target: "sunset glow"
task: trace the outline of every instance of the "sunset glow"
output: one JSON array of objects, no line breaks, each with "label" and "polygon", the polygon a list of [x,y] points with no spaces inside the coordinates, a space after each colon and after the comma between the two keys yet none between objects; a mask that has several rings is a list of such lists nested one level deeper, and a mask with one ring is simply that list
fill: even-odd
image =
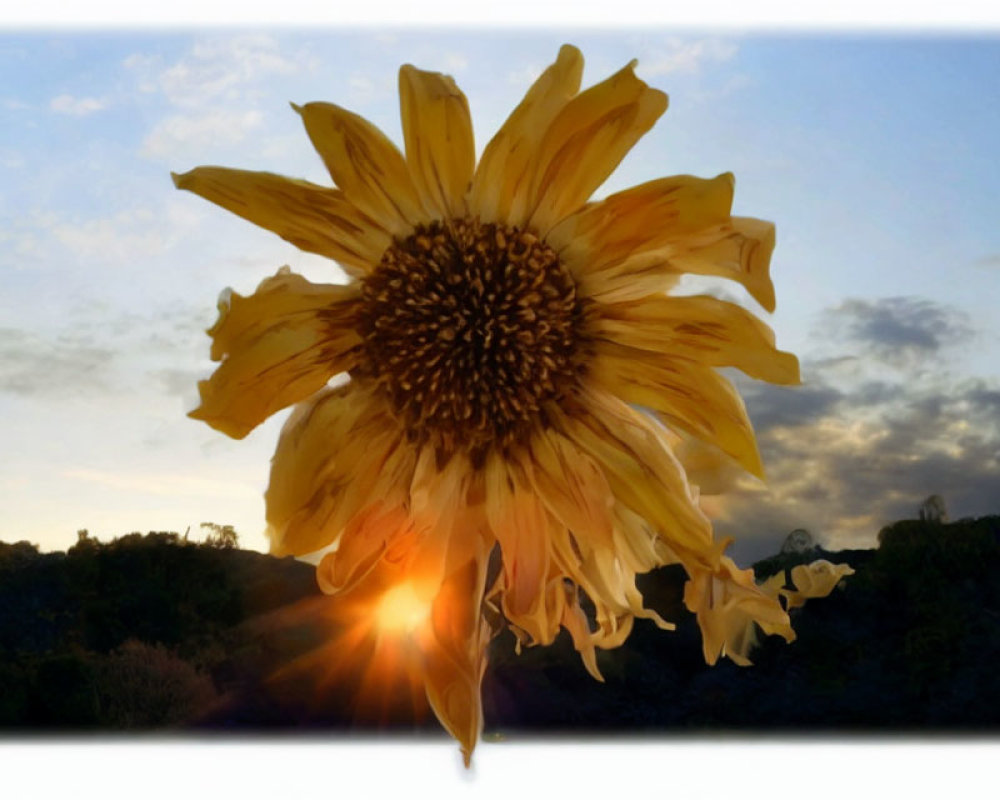
[{"label": "sunset glow", "polygon": [[419,596],[411,583],[407,582],[391,589],[382,596],[375,611],[376,626],[383,632],[399,634],[410,633],[427,620],[430,610],[430,604]]}]

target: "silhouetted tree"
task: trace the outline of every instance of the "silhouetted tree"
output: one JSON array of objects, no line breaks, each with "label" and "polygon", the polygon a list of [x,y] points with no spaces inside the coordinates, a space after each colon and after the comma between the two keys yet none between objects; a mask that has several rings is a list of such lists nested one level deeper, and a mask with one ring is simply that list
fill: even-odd
[{"label": "silhouetted tree", "polygon": [[229,549],[238,547],[238,535],[232,525],[221,525],[211,522],[202,522],[200,527],[209,529],[211,531],[206,538],[205,543],[212,547],[223,549]]},{"label": "silhouetted tree", "polygon": [[934,494],[925,499],[919,508],[919,519],[928,522],[939,523],[947,521],[947,513],[944,499],[940,495]]}]

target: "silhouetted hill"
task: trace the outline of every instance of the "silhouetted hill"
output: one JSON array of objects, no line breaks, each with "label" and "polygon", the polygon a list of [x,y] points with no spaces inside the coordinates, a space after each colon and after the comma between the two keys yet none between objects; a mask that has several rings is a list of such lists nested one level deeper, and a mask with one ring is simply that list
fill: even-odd
[{"label": "silhouetted hill", "polygon": [[[648,603],[678,625],[672,634],[641,620],[624,646],[597,656],[606,683],[589,678],[564,634],[550,647],[515,652],[510,634],[493,642],[483,692],[488,731],[643,731],[708,730],[919,731],[996,730],[1000,721],[1000,684],[994,667],[1000,657],[1000,516],[949,523],[907,519],[882,530],[877,550],[785,552],[754,565],[760,578],[817,558],[850,563],[856,571],[829,597],[791,611],[798,639],[790,645],[768,636],[752,655],[755,666],[743,669],[725,660],[711,669],[702,662],[700,633],[681,601],[684,573],[677,567],[664,568],[639,579]],[[289,663],[302,663],[332,636],[311,565],[233,548],[190,544],[171,533],[129,534],[107,544],[84,538],[66,553],[41,554],[28,543],[0,546],[0,728],[19,735],[29,731],[191,728],[226,731],[372,729],[376,721],[355,716],[359,678],[326,679],[322,660],[310,670],[285,670]],[[432,717],[414,718],[408,697],[385,694],[380,727],[419,731],[438,730]]]}]

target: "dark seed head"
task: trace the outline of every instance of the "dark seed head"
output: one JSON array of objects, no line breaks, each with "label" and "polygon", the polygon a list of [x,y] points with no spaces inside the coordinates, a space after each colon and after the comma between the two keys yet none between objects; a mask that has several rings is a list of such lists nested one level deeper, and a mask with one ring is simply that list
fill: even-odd
[{"label": "dark seed head", "polygon": [[413,234],[387,248],[378,267],[363,282],[359,329],[363,339],[363,355],[355,373],[381,383],[393,407],[416,440],[433,442],[446,457],[457,447],[469,451],[477,461],[492,446],[506,447],[528,433],[542,418],[543,404],[561,397],[576,379],[581,308],[572,278],[551,247],[526,230],[464,219],[418,227]]}]

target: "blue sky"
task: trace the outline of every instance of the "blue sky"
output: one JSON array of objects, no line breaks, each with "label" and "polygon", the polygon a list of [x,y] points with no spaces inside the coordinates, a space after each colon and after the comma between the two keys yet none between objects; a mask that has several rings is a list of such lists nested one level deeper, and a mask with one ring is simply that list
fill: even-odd
[{"label": "blue sky", "polygon": [[[204,329],[214,322],[216,296],[226,285],[246,293],[283,263],[317,280],[343,280],[337,268],[172,187],[169,174],[204,163],[267,170],[323,182],[329,181],[288,103],[328,99],[369,117],[399,143],[396,69],[406,62],[452,74],[469,97],[480,150],[562,42],[575,42],[587,57],[584,84],[594,83],[636,56],[639,76],[671,96],[670,108],[598,195],[666,174],[737,174],[735,213],[775,220],[779,239],[773,262],[779,309],[770,319],[781,347],[801,356],[806,384],[780,391],[741,380],[771,480],[766,488],[744,480],[713,505],[720,533],[744,536],[742,559],[769,553],[794,527],[805,527],[831,546],[871,545],[880,526],[913,510],[931,492],[943,493],[953,517],[996,512],[1000,475],[1000,327],[995,310],[1000,282],[1000,233],[997,222],[1000,38],[803,33],[673,32],[669,29],[414,31],[372,28],[363,30],[74,31],[0,32],[0,266],[5,284],[0,300],[0,539],[64,549],[84,526],[103,539],[133,530],[180,530],[207,521],[235,524],[245,545],[264,550],[262,498],[282,414],[237,443],[183,416],[196,402],[195,382],[212,370]],[[712,291],[760,311],[736,286],[690,282],[689,291]]]}]

